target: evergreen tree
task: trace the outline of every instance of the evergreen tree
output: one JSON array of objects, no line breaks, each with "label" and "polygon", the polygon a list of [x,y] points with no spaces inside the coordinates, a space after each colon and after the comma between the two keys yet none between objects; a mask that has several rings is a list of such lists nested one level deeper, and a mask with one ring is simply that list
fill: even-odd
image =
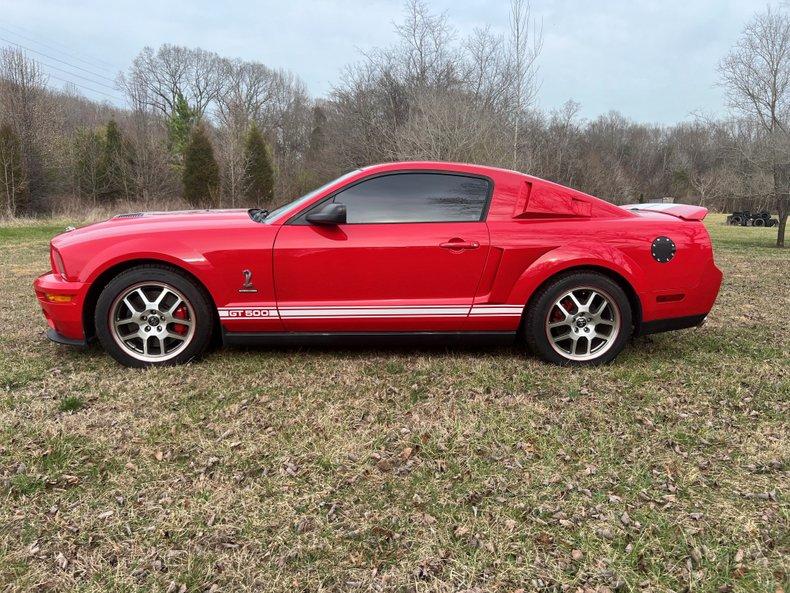
[{"label": "evergreen tree", "polygon": [[191,132],[199,120],[199,115],[197,111],[191,107],[183,95],[179,93],[176,99],[174,109],[168,120],[168,134],[169,148],[171,152],[179,161],[184,156],[184,152],[189,141]]},{"label": "evergreen tree", "polygon": [[126,176],[125,165],[127,161],[127,148],[115,119],[111,119],[107,124],[103,141],[101,157],[99,167],[102,185],[100,195],[102,199],[109,201],[114,200],[123,194],[127,193],[128,186]]},{"label": "evergreen tree", "polygon": [[333,158],[329,149],[326,131],[328,120],[325,110],[321,105],[316,105],[312,112],[312,125],[306,152],[306,166],[302,168],[301,174],[297,186],[301,193],[307,191],[311,188],[321,185],[335,176],[336,170],[333,164]]},{"label": "evergreen tree", "polygon": [[195,126],[190,136],[184,152],[184,167],[182,177],[184,188],[184,197],[188,203],[196,207],[209,207],[217,205],[219,193],[219,168],[214,156],[212,145],[203,126],[200,124]]},{"label": "evergreen tree", "polygon": [[0,189],[6,216],[13,217],[26,206],[27,193],[27,185],[22,164],[21,144],[19,139],[9,124],[3,124],[0,128]]},{"label": "evergreen tree", "polygon": [[314,107],[312,115],[312,127],[308,145],[307,158],[309,163],[316,163],[322,160],[322,156],[326,145],[326,134],[325,129],[327,122],[327,117],[322,107],[318,105]]},{"label": "evergreen tree", "polygon": [[88,128],[81,128],[76,131],[73,142],[74,182],[77,192],[82,196],[90,198],[94,205],[98,202],[104,187],[104,171],[103,167],[104,139],[101,133],[94,129]]},{"label": "evergreen tree", "polygon": [[274,186],[274,173],[269,151],[263,136],[256,124],[253,123],[247,134],[244,153],[245,159],[245,169],[243,186],[245,195],[252,204],[260,206],[266,206],[270,204],[273,198]]}]

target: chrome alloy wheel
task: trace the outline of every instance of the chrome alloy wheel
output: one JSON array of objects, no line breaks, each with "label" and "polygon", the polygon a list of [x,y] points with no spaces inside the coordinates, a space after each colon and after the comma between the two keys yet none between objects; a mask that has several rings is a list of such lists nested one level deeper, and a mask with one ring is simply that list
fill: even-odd
[{"label": "chrome alloy wheel", "polygon": [[172,286],[161,282],[142,282],[134,285],[121,292],[114,300],[109,311],[109,328],[114,341],[128,354],[138,360],[148,362],[162,362],[175,357],[189,345],[195,333],[195,314],[192,305],[181,292]]},{"label": "chrome alloy wheel", "polygon": [[567,360],[588,361],[599,357],[609,350],[615,342],[620,331],[620,311],[614,299],[604,291],[588,287],[577,287],[566,292],[559,297],[550,309],[545,322],[545,331],[552,349]]}]

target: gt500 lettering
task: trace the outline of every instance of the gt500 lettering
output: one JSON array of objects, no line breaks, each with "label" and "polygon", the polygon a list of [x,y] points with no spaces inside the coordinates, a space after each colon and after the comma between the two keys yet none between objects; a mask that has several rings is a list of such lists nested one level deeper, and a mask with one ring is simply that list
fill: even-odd
[{"label": "gt500 lettering", "polygon": [[276,315],[276,311],[268,308],[229,308],[225,309],[219,309],[219,314],[220,318],[232,319],[255,318],[263,318]]}]

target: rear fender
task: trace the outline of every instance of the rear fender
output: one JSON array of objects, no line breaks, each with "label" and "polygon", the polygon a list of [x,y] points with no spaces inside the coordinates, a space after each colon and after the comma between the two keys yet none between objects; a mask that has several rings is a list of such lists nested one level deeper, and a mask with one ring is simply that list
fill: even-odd
[{"label": "rear fender", "polygon": [[619,249],[600,245],[584,244],[562,246],[548,252],[536,260],[525,270],[514,284],[507,303],[527,303],[536,289],[553,276],[575,268],[597,268],[609,271],[623,278],[633,289],[641,303],[640,295],[644,292],[646,285],[644,274],[640,267]]}]

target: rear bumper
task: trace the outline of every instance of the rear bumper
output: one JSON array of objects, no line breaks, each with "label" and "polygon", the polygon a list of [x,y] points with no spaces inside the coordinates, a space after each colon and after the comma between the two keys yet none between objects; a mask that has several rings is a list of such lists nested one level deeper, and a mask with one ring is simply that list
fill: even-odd
[{"label": "rear bumper", "polygon": [[687,288],[678,288],[657,290],[644,296],[642,300],[642,307],[643,319],[638,330],[638,334],[645,334],[694,327],[700,324],[712,309],[717,298],[723,278],[723,274],[712,260],[700,275],[697,283]]},{"label": "rear bumper", "polygon": [[707,316],[706,314],[696,315],[655,320],[641,323],[639,334],[644,335],[672,331],[701,326],[705,323]]},{"label": "rear bumper", "polygon": [[[36,295],[50,330],[47,335],[51,340],[61,343],[72,345],[82,345],[86,342],[85,338],[82,315],[84,296],[86,292],[87,285],[77,282],[64,281],[59,275],[48,273],[38,277],[33,284]],[[55,295],[72,298],[69,302],[51,302],[46,295]]]}]

